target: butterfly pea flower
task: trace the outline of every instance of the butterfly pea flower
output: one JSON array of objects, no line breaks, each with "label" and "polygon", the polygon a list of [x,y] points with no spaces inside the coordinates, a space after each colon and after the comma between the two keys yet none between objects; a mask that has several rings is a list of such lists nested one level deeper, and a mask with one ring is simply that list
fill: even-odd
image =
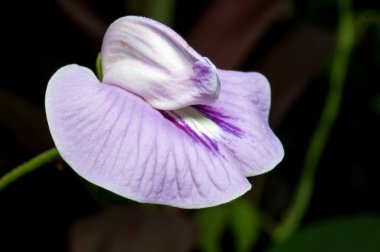
[{"label": "butterfly pea flower", "polygon": [[161,204],[185,208],[202,208],[221,204],[233,200],[248,191],[251,187],[247,177],[264,173],[274,168],[281,160],[284,154],[282,145],[267,123],[271,101],[269,83],[263,75],[255,72],[228,71],[219,69],[207,58],[200,55],[193,49],[175,32],[161,23],[144,17],[128,16],[117,20],[107,29],[101,49],[103,78],[100,82],[90,69],[76,65],[67,65],[58,70],[50,79],[46,93],[46,112],[50,130],[56,146],[62,157],[80,176],[97,185],[124,197],[140,202]]}]

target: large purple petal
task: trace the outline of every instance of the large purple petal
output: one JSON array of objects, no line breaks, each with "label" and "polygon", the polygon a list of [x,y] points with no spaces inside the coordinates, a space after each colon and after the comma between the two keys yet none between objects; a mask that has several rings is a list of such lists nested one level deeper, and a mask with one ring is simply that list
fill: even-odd
[{"label": "large purple petal", "polygon": [[[237,153],[238,161],[228,148],[220,148],[216,151],[210,151],[210,147],[190,135],[170,120],[165,113],[156,110],[140,98],[116,86],[100,83],[89,69],[75,65],[69,65],[58,70],[49,81],[46,96],[46,109],[49,126],[56,145],[65,161],[80,175],[89,181],[125,197],[141,202],[158,203],[187,208],[197,208],[217,205],[231,200],[245,193],[251,186],[239,168],[242,158]],[[246,123],[238,124],[245,132],[246,126],[253,120],[247,119]],[[229,107],[224,98],[220,104],[223,108]],[[255,131],[255,124],[267,129],[259,123],[254,123],[251,129]],[[227,111],[235,115],[235,109],[231,108]],[[252,147],[247,143],[243,148]]]}]

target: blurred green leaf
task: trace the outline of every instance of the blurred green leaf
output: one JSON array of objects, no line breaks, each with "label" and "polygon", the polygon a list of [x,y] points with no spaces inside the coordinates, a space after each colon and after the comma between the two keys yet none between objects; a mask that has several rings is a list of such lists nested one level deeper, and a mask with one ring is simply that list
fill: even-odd
[{"label": "blurred green leaf", "polygon": [[267,250],[267,252],[286,252],[290,251],[295,252],[299,251],[318,252],[335,252],[339,251],[350,252],[355,252],[360,251],[371,252],[380,251],[380,216],[362,215],[364,216],[341,217],[316,223],[303,228],[286,242],[280,245],[274,246]]},{"label": "blurred green leaf", "polygon": [[235,239],[236,249],[237,252],[244,252],[248,251],[252,248],[258,237],[260,233],[260,220],[257,212],[253,205],[248,202],[244,200],[240,200],[233,203],[232,214],[232,231]]},{"label": "blurred green leaf", "polygon": [[224,204],[226,205],[221,205],[216,207],[199,210],[197,218],[199,229],[200,227],[200,246],[203,252],[216,252],[220,251],[220,242],[223,231],[225,230],[228,224],[229,214],[229,204]]},{"label": "blurred green leaf", "polygon": [[216,252],[221,251],[221,240],[223,232],[230,227],[234,238],[236,246],[235,251],[240,252],[249,251],[257,240],[258,236],[260,233],[260,223],[257,211],[254,206],[247,201],[242,199],[238,199],[230,203],[211,208],[203,209],[198,212],[198,223],[200,230],[200,244],[202,251],[209,252]]}]

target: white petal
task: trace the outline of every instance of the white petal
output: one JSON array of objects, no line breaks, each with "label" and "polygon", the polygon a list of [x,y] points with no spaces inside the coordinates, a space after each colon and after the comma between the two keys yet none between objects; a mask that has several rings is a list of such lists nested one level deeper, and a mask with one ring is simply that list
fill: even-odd
[{"label": "white petal", "polygon": [[104,73],[104,83],[116,85],[141,97],[151,104],[155,108],[165,110],[171,110],[197,104],[211,104],[219,97],[220,85],[216,68],[208,59],[203,57],[193,50],[181,37],[168,27],[153,20],[141,17],[129,16],[118,19],[112,24],[107,31],[103,41],[102,52],[102,66]]}]

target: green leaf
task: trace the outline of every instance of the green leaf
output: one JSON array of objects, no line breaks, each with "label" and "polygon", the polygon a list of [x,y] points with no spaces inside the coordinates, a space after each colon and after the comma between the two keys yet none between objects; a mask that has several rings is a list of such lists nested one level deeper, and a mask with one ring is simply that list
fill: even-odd
[{"label": "green leaf", "polygon": [[233,203],[232,213],[232,232],[235,238],[236,250],[238,252],[243,252],[250,251],[254,244],[257,240],[260,233],[260,221],[256,210],[253,205],[248,202],[244,200],[238,200]]},{"label": "green leaf", "polygon": [[375,252],[380,251],[380,215],[363,215],[361,216],[343,217],[322,221],[303,228],[286,242],[268,249],[267,252],[286,252],[290,251],[295,252],[301,251],[316,252],[338,252],[336,251],[353,252],[361,251],[370,252]]},{"label": "green leaf", "polygon": [[221,239],[223,232],[226,228],[228,224],[229,214],[229,204],[223,205],[211,208],[202,209],[198,211],[197,222],[198,220],[198,225],[200,229],[200,246],[202,251],[207,252],[217,252],[221,251],[220,244]]},{"label": "green leaf", "polygon": [[205,252],[218,252],[222,250],[220,246],[223,233],[227,228],[230,228],[234,237],[236,246],[235,251],[240,252],[244,252],[249,251],[257,240],[261,230],[260,219],[254,206],[247,201],[242,199],[238,199],[230,203],[211,208],[203,209],[198,212],[197,220],[201,235],[200,236],[200,242],[201,250]]}]

